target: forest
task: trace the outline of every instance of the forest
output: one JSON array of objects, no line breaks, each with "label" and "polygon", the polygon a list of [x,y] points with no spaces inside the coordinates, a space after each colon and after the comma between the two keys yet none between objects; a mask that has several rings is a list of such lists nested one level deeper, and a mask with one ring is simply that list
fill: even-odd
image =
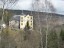
[{"label": "forest", "polygon": [[[2,6],[4,7],[0,8],[0,25],[4,23],[6,24],[6,28],[1,27],[0,30],[0,48],[64,48],[64,26],[63,22],[64,24],[63,20],[64,22],[63,18],[64,20],[64,15],[54,13],[56,12],[56,10],[52,4],[53,3],[51,3],[47,0],[45,0],[45,1],[41,3],[41,1],[39,0],[32,1],[31,7],[32,5],[31,9],[32,7],[32,11],[24,11],[26,15],[27,14],[32,15],[34,18],[33,23],[34,21],[34,26],[33,30],[29,30],[30,27],[28,23],[27,24],[25,28],[25,30],[19,29],[11,29],[9,26],[9,19],[15,14],[19,14],[23,13],[23,10],[10,10],[7,8],[12,7],[19,1],[17,0],[0,0],[3,4]],[[44,11],[46,12],[43,12]]]}]

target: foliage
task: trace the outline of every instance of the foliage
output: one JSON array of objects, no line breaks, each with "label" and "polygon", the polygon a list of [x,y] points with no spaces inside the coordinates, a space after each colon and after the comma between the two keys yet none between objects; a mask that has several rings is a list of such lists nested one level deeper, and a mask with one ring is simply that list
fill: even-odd
[{"label": "foliage", "polygon": [[0,47],[1,48],[39,48],[40,40],[40,34],[38,32],[34,31],[28,31],[30,30],[26,31],[20,30],[15,30],[9,28],[3,29],[3,31],[1,35],[2,35],[1,38],[2,36],[1,43],[0,45],[3,47]]},{"label": "foliage", "polygon": [[2,17],[2,9],[0,9],[0,21]]},{"label": "foliage", "polygon": [[62,29],[61,28],[60,36],[63,41],[64,41],[64,30]]},{"label": "foliage", "polygon": [[14,38],[16,34],[17,33],[13,33],[15,32],[13,31],[7,27],[5,30],[4,28],[1,34],[1,48],[12,48],[16,47],[16,45],[15,38]]},{"label": "foliage", "polygon": [[58,48],[57,39],[57,35],[55,30],[53,30],[49,33],[48,38],[48,48]]},{"label": "foliage", "polygon": [[5,15],[4,13],[5,17],[4,15],[4,20],[7,26],[8,24],[9,26],[9,20],[13,14],[7,10],[5,10]]},{"label": "foliage", "polygon": [[30,29],[29,22],[28,20],[24,29],[25,31]]}]

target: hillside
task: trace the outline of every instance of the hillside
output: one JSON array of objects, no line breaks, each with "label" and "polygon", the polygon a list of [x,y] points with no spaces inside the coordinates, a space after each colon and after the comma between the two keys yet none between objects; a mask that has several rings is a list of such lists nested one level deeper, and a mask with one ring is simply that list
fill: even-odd
[{"label": "hillside", "polygon": [[[36,28],[39,24],[38,21],[39,23],[39,19],[40,17],[40,24],[42,27],[46,26],[47,22],[46,24],[46,18],[48,15],[48,19],[47,20],[49,25],[53,26],[54,24],[54,26],[64,24],[64,15],[53,13],[40,12],[37,12],[33,11],[32,10],[32,14],[31,13],[31,11],[25,10],[21,11],[23,10],[7,10],[9,13],[8,14],[9,17],[10,15],[9,19],[14,15],[21,15],[23,11],[23,14],[27,15],[33,15],[34,19],[34,27],[36,24]],[[1,10],[0,13],[0,19],[2,15],[2,14]],[[38,19],[38,14],[39,13],[39,17]],[[6,18],[5,16],[4,18]],[[6,11],[6,10],[5,10],[5,11]]]},{"label": "hillside", "polygon": [[[16,29],[11,29],[8,27],[4,29],[1,31],[0,30],[1,34],[0,32],[0,39],[1,37],[0,42],[0,48],[43,48],[41,47],[45,48],[46,46],[46,31],[47,33],[47,43],[48,41],[47,45],[49,45],[46,47],[51,48],[59,48],[57,47],[62,48],[64,48],[64,15],[63,15],[52,13],[38,12],[40,13],[32,11],[32,13],[31,15],[31,11],[29,11],[23,10],[23,13],[27,15],[28,14],[33,16],[34,20],[33,23],[34,21],[34,29],[32,30],[28,30],[24,31],[26,30]],[[21,15],[22,13],[22,11],[20,10],[8,10],[7,9],[8,13],[7,15],[5,11],[4,21],[7,23],[12,16],[15,15]],[[0,14],[0,18],[2,16],[1,12],[2,14],[2,11],[0,11],[1,13]],[[48,27],[48,31],[47,29]]]}]

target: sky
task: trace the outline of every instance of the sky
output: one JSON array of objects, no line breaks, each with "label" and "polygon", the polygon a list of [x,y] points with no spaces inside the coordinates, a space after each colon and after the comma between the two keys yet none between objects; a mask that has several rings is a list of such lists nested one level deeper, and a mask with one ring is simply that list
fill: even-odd
[{"label": "sky", "polygon": [[[17,4],[12,7],[13,9],[22,10],[31,10],[31,8],[32,0],[20,0],[16,3]],[[64,14],[64,0],[49,0],[53,5],[57,11],[57,13]],[[0,6],[1,6],[1,5],[0,4]]]},{"label": "sky", "polygon": [[15,7],[12,8],[14,9],[25,10],[30,10],[31,6],[32,0],[19,0]]},{"label": "sky", "polygon": [[[21,10],[21,9],[24,10],[31,10],[31,6],[32,0],[19,0],[19,1],[14,8],[15,10],[15,8]],[[64,14],[64,0],[50,0],[48,1],[52,2],[53,6],[54,6],[58,13],[63,14]]]},{"label": "sky", "polygon": [[58,13],[60,13],[64,14],[64,0],[51,0],[52,3],[56,9]]}]

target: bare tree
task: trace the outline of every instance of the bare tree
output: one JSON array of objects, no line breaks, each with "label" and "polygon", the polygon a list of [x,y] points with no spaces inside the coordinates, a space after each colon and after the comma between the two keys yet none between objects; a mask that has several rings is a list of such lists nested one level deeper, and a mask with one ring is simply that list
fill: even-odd
[{"label": "bare tree", "polygon": [[[18,0],[0,0],[2,4],[2,23],[1,24],[3,24],[4,23],[5,9],[7,9],[16,3]],[[1,27],[2,31],[1,31],[1,43],[3,42],[2,40],[3,40],[4,37],[2,37],[2,36],[4,36],[4,33],[3,33],[3,28]],[[6,36],[6,40],[8,40],[7,38],[9,38]],[[5,48],[3,44],[0,44],[3,45],[4,48]],[[5,32],[7,32],[6,30]],[[7,16],[6,16],[7,17]],[[6,34],[7,34],[7,33]],[[3,34],[3,35],[2,34]],[[5,40],[5,39],[4,39]]]},{"label": "bare tree", "polygon": [[[40,16],[39,16],[39,13],[40,11],[44,11],[45,8],[45,12],[49,11],[48,12],[55,12],[56,10],[55,10],[54,6],[52,5],[52,3],[50,3],[48,0],[35,0],[32,5],[33,5],[33,10],[38,12],[38,15],[37,16],[38,16],[38,23],[40,24],[38,25],[40,29],[39,29],[39,31],[42,36],[41,26],[42,26],[40,22]],[[48,14],[46,14],[46,25],[48,26],[46,27],[46,48],[47,48],[47,40],[48,39],[47,36],[48,36],[48,31],[49,31],[49,23],[50,21],[49,20],[51,20],[52,16],[50,16],[50,19]],[[41,2],[40,2],[41,1]],[[41,37],[42,38],[42,37]],[[41,41],[42,41],[42,40]],[[41,42],[42,43],[42,42]],[[42,45],[42,44],[41,45]]]},{"label": "bare tree", "polygon": [[[48,35],[49,31],[50,23],[49,23],[52,17],[52,13],[51,14],[51,16],[49,15],[46,15],[46,22],[47,26],[46,33],[46,48],[49,46],[47,45],[48,43],[47,39],[48,41]],[[46,8],[48,12],[52,12],[56,12],[55,8],[54,7],[51,2],[50,2],[47,0],[45,0],[45,10]],[[46,10],[45,11],[46,13]],[[50,16],[50,19],[49,17]]]},{"label": "bare tree", "polygon": [[41,8],[40,4],[41,6],[41,2],[40,1],[42,0],[37,0],[33,1],[32,5],[33,11],[37,11],[37,15],[38,21],[38,28],[39,26],[38,32],[39,32],[41,36],[41,39],[40,44],[41,42],[40,47],[43,48],[43,44],[42,39],[43,37],[42,36],[41,25],[39,12],[40,12],[43,6]]},{"label": "bare tree", "polygon": [[2,22],[4,22],[3,16],[4,18],[5,14],[4,16],[5,13],[5,9],[11,8],[13,4],[14,5],[18,0],[0,0],[2,3],[2,10],[3,8],[2,15]]}]

